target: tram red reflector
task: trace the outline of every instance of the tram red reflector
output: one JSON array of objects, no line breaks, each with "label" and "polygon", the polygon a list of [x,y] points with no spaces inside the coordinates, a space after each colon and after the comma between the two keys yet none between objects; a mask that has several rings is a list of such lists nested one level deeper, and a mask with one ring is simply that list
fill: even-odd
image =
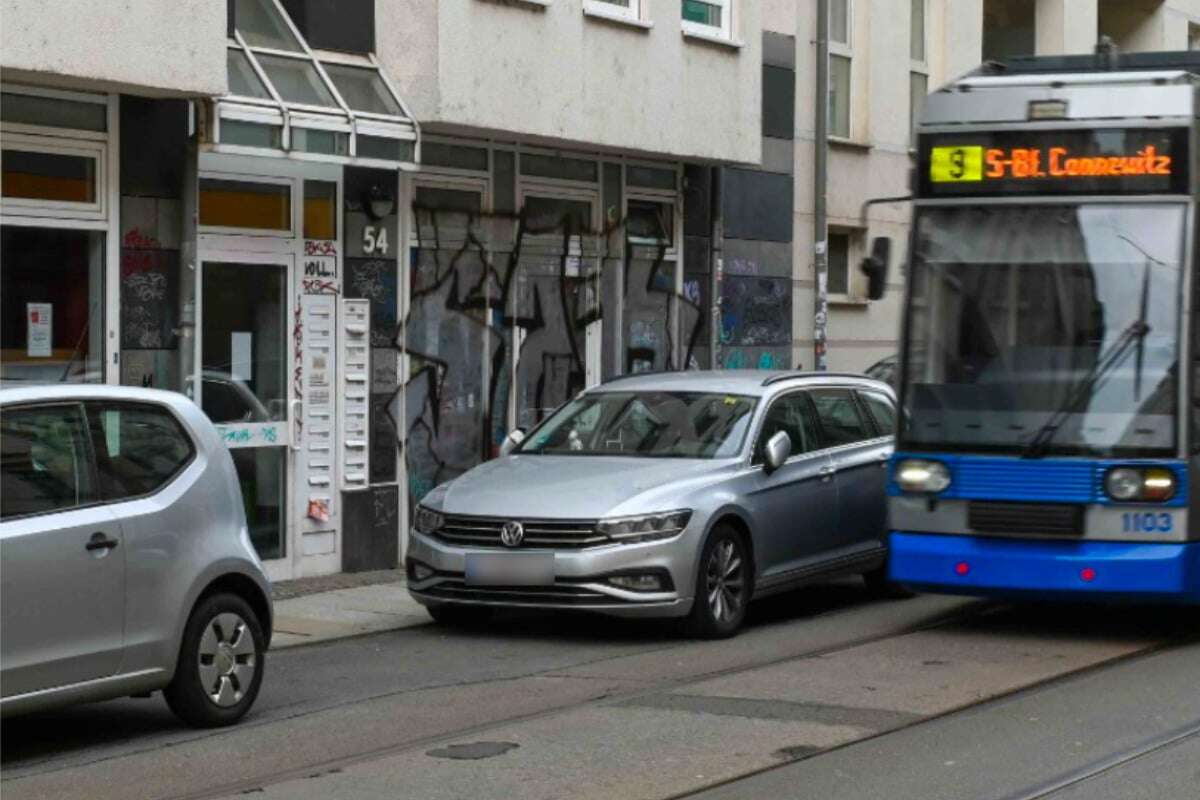
[{"label": "tram red reflector", "polygon": [[966,562],[960,562],[955,565],[954,570],[957,575],[963,576],[967,575],[970,571],[970,565]]},{"label": "tram red reflector", "polygon": [[1097,576],[1095,569],[1088,567],[1085,568],[1080,571],[1080,578],[1085,582],[1092,582]]}]

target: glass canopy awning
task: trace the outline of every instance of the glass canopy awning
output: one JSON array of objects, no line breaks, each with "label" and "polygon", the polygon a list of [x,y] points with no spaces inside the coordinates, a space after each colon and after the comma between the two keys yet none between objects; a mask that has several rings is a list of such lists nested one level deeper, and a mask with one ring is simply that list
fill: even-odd
[{"label": "glass canopy awning", "polygon": [[234,31],[227,48],[228,94],[215,100],[208,138],[212,149],[222,152],[281,155],[302,159],[393,168],[415,168],[420,130],[373,54],[365,56],[312,50],[277,0],[229,0],[235,4]]}]

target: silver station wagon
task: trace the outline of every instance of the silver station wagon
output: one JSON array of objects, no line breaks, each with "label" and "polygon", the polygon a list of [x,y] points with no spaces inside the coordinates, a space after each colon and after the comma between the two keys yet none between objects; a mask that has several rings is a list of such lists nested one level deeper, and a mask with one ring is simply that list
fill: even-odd
[{"label": "silver station wagon", "polygon": [[732,635],[741,626],[749,600],[833,576],[862,573],[871,587],[886,593],[886,463],[892,449],[895,403],[890,386],[863,376],[723,371],[637,375],[616,379],[580,394],[527,435],[514,431],[499,457],[428,493],[415,511],[406,562],[410,593],[441,623],[477,620],[499,606],[588,610],[629,617],[680,617],[691,634],[709,639]]},{"label": "silver station wagon", "polygon": [[248,536],[241,492],[230,454],[204,413],[182,394],[122,387],[56,385],[0,390],[0,681],[4,714],[162,690],[171,709],[189,724],[208,727],[234,723],[250,709],[260,688],[273,621],[269,584]]}]

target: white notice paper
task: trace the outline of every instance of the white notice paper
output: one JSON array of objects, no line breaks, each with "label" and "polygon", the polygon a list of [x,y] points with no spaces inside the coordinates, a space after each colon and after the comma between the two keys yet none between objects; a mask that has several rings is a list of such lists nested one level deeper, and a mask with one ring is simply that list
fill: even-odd
[{"label": "white notice paper", "polygon": [[252,377],[252,342],[253,334],[249,332],[236,332],[231,333],[231,365],[230,370],[233,378],[248,382]]},{"label": "white notice paper", "polygon": [[27,303],[27,357],[50,357],[52,353],[52,303]]}]

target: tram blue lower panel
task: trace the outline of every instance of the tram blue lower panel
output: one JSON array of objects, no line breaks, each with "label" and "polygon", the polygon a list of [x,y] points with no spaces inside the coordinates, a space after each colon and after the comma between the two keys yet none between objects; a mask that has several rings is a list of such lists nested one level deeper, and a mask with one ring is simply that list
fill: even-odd
[{"label": "tram blue lower panel", "polygon": [[889,574],[892,580],[922,590],[943,593],[990,596],[1025,596],[1031,598],[1118,599],[1200,603],[1200,542],[1182,544],[1012,539],[893,531],[890,536]]}]

